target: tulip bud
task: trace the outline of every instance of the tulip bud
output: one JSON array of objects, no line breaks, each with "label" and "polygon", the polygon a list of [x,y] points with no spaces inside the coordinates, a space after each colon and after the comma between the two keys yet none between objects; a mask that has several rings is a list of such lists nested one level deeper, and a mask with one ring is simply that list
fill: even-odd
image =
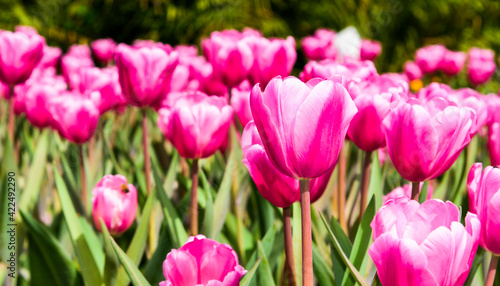
[{"label": "tulip bud", "polygon": [[93,42],[92,41],[91,47],[94,54],[97,59],[98,60],[102,62],[106,63],[113,59],[116,47],[116,43],[111,39],[109,38],[105,38],[107,39],[99,39]]},{"label": "tulip bud", "polygon": [[380,43],[376,41],[374,41],[363,39],[362,41],[360,55],[360,59],[363,60],[370,60],[372,61],[381,54],[382,51],[382,47]]}]

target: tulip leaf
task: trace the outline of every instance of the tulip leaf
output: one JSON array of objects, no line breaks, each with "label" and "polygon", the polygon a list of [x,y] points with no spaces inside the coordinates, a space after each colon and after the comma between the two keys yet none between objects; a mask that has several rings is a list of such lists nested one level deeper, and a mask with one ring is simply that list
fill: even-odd
[{"label": "tulip leaf", "polygon": [[90,248],[92,256],[93,256],[99,269],[102,274],[104,273],[105,255],[102,249],[103,249],[102,244],[100,240],[94,231],[92,227],[85,218],[79,217],[81,227],[85,238],[91,248]]},{"label": "tulip leaf", "polygon": [[[131,242],[127,250],[127,255],[132,263],[138,265],[143,255],[146,245],[148,235],[148,231],[152,209],[156,198],[155,193],[156,189],[154,187],[151,191],[145,204],[142,212],[140,221],[137,227]],[[118,273],[117,280],[117,285],[129,285],[129,279],[125,273],[123,268],[120,268]]]},{"label": "tulip leaf", "polygon": [[[340,225],[336,219],[332,216],[331,223],[331,230],[335,236],[338,240],[340,246],[343,252],[348,256],[351,254],[352,249],[352,245],[349,239],[342,229]],[[341,256],[335,249],[332,244],[331,249],[332,264],[335,280],[337,286],[341,285],[344,275],[346,271],[346,267],[342,260]]]},{"label": "tulip leaf", "polygon": [[419,203],[422,203],[426,201],[427,200],[428,192],[428,188],[429,184],[426,180],[423,185],[421,191],[420,189],[419,198]]},{"label": "tulip leaf", "polygon": [[319,249],[314,242],[312,246],[313,258],[313,262],[314,260],[313,267],[314,275],[318,281],[319,285],[334,285],[334,274],[331,268],[328,263],[325,259],[321,254]]},{"label": "tulip leaf", "polygon": [[204,210],[203,223],[201,229],[202,229],[202,233],[208,233],[213,228],[214,214],[213,205],[213,201],[211,189],[205,174],[201,167],[199,171],[199,175],[201,182],[201,184],[205,193],[206,200],[207,202]]},{"label": "tulip leaf", "polygon": [[179,153],[175,150],[174,149],[173,153],[169,168],[166,175],[163,186],[164,190],[170,199],[173,195],[173,190],[174,192],[173,185],[174,183],[176,178],[178,162],[179,162]]},{"label": "tulip leaf", "polygon": [[81,283],[76,267],[67,255],[65,251],[55,237],[46,226],[38,222],[27,212],[20,208],[20,213],[22,217],[24,224],[28,230],[29,252],[30,257],[31,285],[76,285]]},{"label": "tulip leaf", "polygon": [[54,165],[54,175],[57,192],[59,196],[63,213],[69,230],[70,235],[82,273],[83,279],[86,285],[100,285],[102,280],[100,271],[90,249],[90,245],[85,236],[80,226],[80,223],[67,189],[62,178],[57,171],[57,169]]},{"label": "tulip leaf", "polygon": [[21,208],[28,211],[32,209],[37,201],[39,194],[42,182],[45,172],[44,172],[46,163],[49,143],[49,130],[44,129],[38,141],[33,161],[30,165],[29,170],[28,179],[26,185],[24,189],[23,194],[20,199],[19,206]]},{"label": "tulip leaf", "polygon": [[179,217],[176,209],[171,201],[166,194],[161,183],[158,173],[157,168],[153,165],[152,169],[154,177],[156,189],[156,195],[162,206],[162,209],[166,220],[166,224],[169,229],[173,243],[173,248],[178,248],[182,246],[188,239],[188,235],[183,225],[182,221]]},{"label": "tulip leaf", "polygon": [[[263,238],[260,242],[264,251],[268,257],[270,255],[273,248],[277,232],[279,230],[279,226],[278,222],[275,222],[272,226],[266,233]],[[253,264],[257,261],[257,257],[259,257],[259,252],[258,254],[259,249],[255,249],[255,250],[250,257],[246,264],[246,266],[252,265]],[[256,285],[256,281],[254,281],[249,284],[251,285]]]},{"label": "tulip leaf", "polygon": [[259,267],[261,260],[262,262],[262,257],[259,257],[241,280],[239,285],[242,286],[249,286],[252,281],[252,279],[254,276],[258,267]]},{"label": "tulip leaf", "polygon": [[472,285],[476,273],[480,266],[484,260],[483,258],[484,256],[485,250],[481,247],[477,247],[477,251],[470,269],[470,271],[466,281],[465,280],[464,286],[468,286]]},{"label": "tulip leaf", "polygon": [[[322,213],[320,213],[321,218],[323,222],[329,233],[330,237],[337,252],[340,256],[343,261],[352,274],[352,275],[356,281],[358,283],[363,286],[368,286],[368,284],[356,268],[351,262],[347,256],[342,249],[337,239],[332,231],[329,227],[327,222]],[[371,203],[369,204],[373,204],[373,199]],[[365,214],[366,216],[366,211]]]},{"label": "tulip leaf", "polygon": [[270,286],[275,285],[274,280],[267,256],[263,247],[260,241],[257,241],[257,246],[258,254],[261,258],[260,264],[257,270],[257,281],[258,281],[257,285],[268,285]]},{"label": "tulip leaf", "polygon": [[[15,174],[14,178],[18,181],[17,174],[17,166],[14,159],[14,150],[9,136],[4,136],[4,142],[3,147],[1,155],[2,156],[1,160],[0,185],[0,226],[2,242],[2,247],[0,247],[0,261],[6,261],[10,256],[10,252],[7,248],[3,246],[3,239],[5,236],[9,227],[8,224],[13,223],[10,220],[10,216],[8,210],[9,194],[7,180],[9,172],[13,172]],[[19,195],[19,190],[18,185],[16,182],[15,191],[16,196]]]},{"label": "tulip leaf", "polygon": [[379,209],[383,203],[383,198],[384,180],[382,171],[379,164],[378,153],[373,151],[371,166],[368,194],[368,197],[371,197],[374,193],[375,197],[375,209]]},{"label": "tulip leaf", "polygon": [[299,202],[295,202],[292,206],[292,236],[293,248],[294,260],[295,268],[296,280],[299,284],[302,280],[302,235],[301,212],[301,207]]},{"label": "tulip leaf", "polygon": [[150,285],[148,281],[144,277],[133,261],[125,254],[123,250],[119,247],[111,236],[109,238],[111,242],[113,248],[119,260],[129,277],[129,278],[133,285],[138,286],[143,286]]},{"label": "tulip leaf", "polygon": [[113,286],[116,284],[116,280],[120,263],[116,253],[115,252],[111,241],[109,232],[106,225],[101,218],[100,221],[101,229],[103,238],[105,254],[105,258],[104,285]]},{"label": "tulip leaf", "polygon": [[151,258],[146,264],[143,273],[146,279],[155,285],[164,280],[163,272],[158,270],[162,268],[163,263],[166,258],[167,254],[171,251],[172,247],[171,246],[171,238],[169,232],[167,228],[163,228],[160,234],[158,241],[158,245],[156,249]]}]

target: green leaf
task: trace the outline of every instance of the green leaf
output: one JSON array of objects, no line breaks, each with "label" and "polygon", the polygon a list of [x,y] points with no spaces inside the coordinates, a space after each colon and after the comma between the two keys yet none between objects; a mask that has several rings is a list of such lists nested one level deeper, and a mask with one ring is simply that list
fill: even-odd
[{"label": "green leaf", "polygon": [[96,263],[99,269],[101,274],[104,275],[105,253],[102,251],[103,247],[100,240],[94,231],[92,227],[86,219],[82,217],[79,217],[80,222],[84,236],[89,245],[89,246],[93,246],[90,249]]},{"label": "green leaf", "polygon": [[[351,254],[352,249],[352,245],[349,239],[345,233],[336,219],[332,216],[331,223],[331,229],[333,233],[338,240],[340,246],[343,252],[348,256]],[[347,269],[339,253],[335,249],[332,243],[331,250],[332,264],[335,280],[335,285],[340,286],[343,280],[343,278]]]},{"label": "green leaf", "polygon": [[270,286],[275,285],[274,281],[267,256],[263,247],[260,241],[257,241],[257,246],[258,254],[261,258],[260,266],[257,270],[258,285],[268,285]]},{"label": "green leaf", "polygon": [[[323,222],[329,233],[330,237],[337,252],[341,257],[343,261],[350,271],[354,277],[357,283],[361,284],[363,286],[368,286],[368,284],[364,279],[362,276],[343,251],[338,241],[329,226],[322,213],[320,213],[321,218]],[[373,199],[371,203],[369,204],[373,204]],[[366,211],[365,214],[366,216]]]},{"label": "green leaf", "polygon": [[251,281],[255,274],[258,267],[259,266],[262,259],[260,256],[250,269],[245,275],[240,282],[239,286],[249,286]]},{"label": "green leaf", "polygon": [[478,247],[477,251],[472,264],[471,267],[469,274],[466,281],[465,280],[464,286],[468,286],[472,285],[475,275],[481,264],[482,264],[485,251],[482,247]]},{"label": "green leaf", "polygon": [[62,210],[69,230],[70,235],[82,273],[83,279],[86,285],[101,285],[102,278],[99,269],[90,249],[89,243],[86,239],[80,226],[80,223],[71,200],[67,189],[62,178],[57,171],[57,169],[54,165],[54,175],[56,187],[61,203]]},{"label": "green leaf", "polygon": [[[261,244],[267,256],[268,255],[270,254],[273,248],[275,239],[277,234],[277,231],[281,228],[277,221],[272,226],[266,233],[261,241]],[[255,250],[250,257],[246,265],[247,266],[248,266],[255,263],[255,262],[259,256],[258,251],[260,250],[256,249]]]},{"label": "green leaf", "polygon": [[420,189],[419,198],[419,202],[420,204],[426,201],[428,193],[428,181],[425,181],[423,185],[421,191]]},{"label": "green leaf", "polygon": [[297,283],[300,283],[302,280],[302,233],[301,214],[301,207],[299,202],[297,202],[292,205],[292,231],[293,229],[292,235],[294,259],[296,278]]},{"label": "green leaf", "polygon": [[314,275],[318,281],[319,285],[334,285],[334,274],[331,268],[328,264],[328,263],[321,254],[319,249],[314,242],[312,246],[313,256],[313,260],[314,262],[313,267]]},{"label": "green leaf", "polygon": [[199,173],[199,175],[201,182],[206,198],[207,203],[206,204],[204,211],[203,222],[201,230],[202,230],[202,233],[207,233],[213,229],[214,214],[213,205],[213,201],[211,189],[205,174],[202,168],[200,168]]},{"label": "green leaf", "polygon": [[113,248],[119,260],[129,277],[129,278],[133,285],[138,286],[146,286],[151,284],[147,281],[144,277],[133,261],[130,259],[116,243],[111,236],[109,238],[111,242]]},{"label": "green leaf", "polygon": [[158,241],[158,245],[156,249],[151,258],[146,264],[145,269],[144,267],[143,273],[146,279],[155,285],[160,282],[165,280],[164,276],[162,271],[158,271],[162,268],[163,263],[166,258],[167,254],[171,251],[172,248],[171,243],[171,239],[169,235],[169,232],[167,228],[163,228],[160,234]]},{"label": "green leaf", "polygon": [[110,238],[111,237],[107,228],[101,217],[100,221],[102,234],[104,243],[105,257],[104,285],[110,286],[114,286],[116,284],[116,280],[120,263],[112,245]]},{"label": "green leaf", "polygon": [[173,195],[173,185],[176,179],[177,169],[177,168],[179,161],[179,153],[174,149],[171,161],[170,162],[169,168],[166,175],[164,182],[163,187],[166,192],[167,195],[170,199]]},{"label": "green leaf", "polygon": [[[0,177],[0,223],[1,223],[0,228],[1,231],[0,236],[2,242],[7,240],[7,231],[9,227],[8,224],[12,222],[8,213],[9,194],[7,180],[9,172],[13,172],[16,175],[14,177],[16,181],[15,192],[16,198],[19,195],[17,167],[14,158],[14,151],[9,136],[5,136],[3,145]],[[10,252],[6,247],[2,246],[0,249],[0,261],[6,261],[10,256]]]},{"label": "green leaf", "polygon": [[22,195],[19,203],[19,207],[27,211],[31,211],[39,196],[40,189],[41,185],[45,172],[44,172],[47,159],[48,148],[49,142],[49,136],[50,130],[44,129],[41,135],[37,144],[35,153],[34,158],[30,166],[27,183]]},{"label": "green leaf", "polygon": [[375,209],[379,209],[383,204],[383,195],[384,183],[383,174],[379,164],[378,153],[373,151],[371,166],[369,185],[368,193],[368,197],[371,197],[373,193],[375,196]]},{"label": "green leaf", "polygon": [[30,257],[31,285],[75,285],[79,279],[77,272],[76,265],[67,257],[66,252],[54,236],[45,225],[38,222],[27,212],[20,208],[20,213],[22,217],[24,224],[28,230],[28,235],[29,245],[28,252]]}]

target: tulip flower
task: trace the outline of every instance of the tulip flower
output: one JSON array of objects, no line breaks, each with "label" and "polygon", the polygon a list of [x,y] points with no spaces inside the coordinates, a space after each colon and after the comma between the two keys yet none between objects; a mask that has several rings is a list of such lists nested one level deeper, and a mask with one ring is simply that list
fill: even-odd
[{"label": "tulip flower", "polygon": [[499,122],[495,122],[491,124],[490,123],[489,130],[487,146],[489,151],[491,165],[500,165],[500,124]]},{"label": "tulip flower", "polygon": [[496,70],[496,66],[494,58],[494,53],[492,50],[475,48],[471,48],[469,51],[468,74],[470,82],[475,85],[479,85],[484,83],[488,81]]},{"label": "tulip flower", "polygon": [[360,59],[363,60],[368,60],[372,61],[381,54],[382,50],[382,47],[380,43],[376,41],[374,41],[363,39],[362,41],[360,53]]},{"label": "tulip flower", "polygon": [[444,286],[463,285],[468,275],[477,249],[481,226],[480,222],[475,214],[468,213],[465,218],[465,228],[460,222],[460,210],[453,203],[436,200],[429,200],[421,204],[406,197],[400,197],[386,202],[378,211],[371,224],[374,241],[367,252],[373,260],[382,285],[386,286],[397,285],[439,285]]},{"label": "tulip flower", "polygon": [[95,100],[95,105],[99,108],[100,114],[102,114],[109,110],[116,108],[121,104],[123,104],[125,100],[122,94],[118,78],[118,72],[116,67],[110,67],[105,69],[101,69],[94,67],[85,68],[80,71],[80,84],[79,89],[82,94],[91,94],[96,91],[99,91],[99,96]]},{"label": "tulip flower", "polygon": [[251,87],[248,81],[244,81],[237,87],[231,89],[231,105],[238,118],[240,122],[243,127],[249,122],[253,119],[250,107],[250,99]]},{"label": "tulip flower", "polygon": [[104,39],[99,39],[93,42],[92,41],[91,47],[94,54],[97,59],[98,60],[104,63],[107,63],[113,59],[116,47],[116,43],[112,39],[108,38]]},{"label": "tulip flower", "polygon": [[[390,200],[391,199],[396,199],[396,198],[404,196],[411,199],[412,189],[412,184],[406,184],[401,187],[397,187],[391,191],[391,192],[386,195],[383,196],[383,201],[384,203]],[[428,200],[432,199],[433,191],[434,190],[431,184],[428,184],[427,191],[427,195],[426,200]],[[424,184],[422,181],[419,185],[420,192]]]},{"label": "tulip flower", "polygon": [[471,136],[471,128],[475,119],[475,113],[468,107],[459,107],[441,97],[436,97],[427,102],[415,99],[411,99],[406,103],[398,107],[387,116],[382,123],[386,138],[389,155],[396,169],[402,177],[414,183],[414,191],[411,198],[417,199],[418,195],[418,182],[434,179],[448,170],[458,157],[462,149],[469,143]]},{"label": "tulip flower", "polygon": [[448,75],[452,76],[458,74],[463,68],[467,57],[466,53],[462,52],[458,52],[446,50],[442,59],[442,60],[439,65],[439,69],[443,71]]},{"label": "tulip flower", "polygon": [[377,75],[377,71],[372,61],[357,61],[342,63],[338,63],[331,60],[324,60],[320,62],[311,61],[304,67],[304,71],[300,75],[300,79],[305,82],[313,78],[318,77],[326,79],[335,75],[342,75],[345,85],[351,81],[361,82],[364,80],[369,78],[374,75]]},{"label": "tulip flower", "polygon": [[439,67],[444,57],[446,52],[446,48],[442,45],[432,45],[424,47],[417,50],[415,54],[415,61],[424,74],[434,73]]},{"label": "tulip flower", "polygon": [[416,63],[411,61],[407,61],[404,65],[404,69],[405,73],[408,77],[410,81],[417,79],[421,79],[423,76],[422,70],[420,68]]},{"label": "tulip flower", "polygon": [[174,285],[178,286],[201,285],[212,286],[210,285],[231,286],[238,286],[241,279],[247,272],[239,263],[237,253],[227,244],[223,244],[211,239],[207,239],[204,235],[190,236],[186,242],[179,250],[174,249],[168,254],[163,264],[163,273],[166,280],[160,283],[160,286],[167,286]]},{"label": "tulip flower", "polygon": [[123,233],[131,226],[135,219],[137,210],[137,193],[136,189],[132,184],[128,184],[127,179],[121,175],[105,175],[97,184],[92,191],[92,205],[93,203],[92,215],[95,227],[102,232],[100,220],[102,219],[110,233],[114,235]]},{"label": "tulip flower", "polygon": [[302,47],[307,58],[314,60],[332,59],[333,60],[336,58],[337,52],[334,42],[335,36],[335,32],[331,30],[325,29],[318,29],[313,36],[305,37],[301,42]]},{"label": "tulip flower", "polygon": [[64,80],[60,77],[57,78],[49,78],[33,83],[29,84],[22,90],[23,94],[24,110],[26,114],[26,117],[31,124],[39,128],[43,128],[49,126],[53,123],[53,118],[51,112],[52,101],[67,89]]},{"label": "tulip flower", "polygon": [[62,73],[71,89],[78,90],[80,85],[81,78],[80,77],[80,71],[86,68],[93,67],[94,63],[90,57],[84,57],[76,56],[69,54],[67,54],[62,57],[61,61]]}]

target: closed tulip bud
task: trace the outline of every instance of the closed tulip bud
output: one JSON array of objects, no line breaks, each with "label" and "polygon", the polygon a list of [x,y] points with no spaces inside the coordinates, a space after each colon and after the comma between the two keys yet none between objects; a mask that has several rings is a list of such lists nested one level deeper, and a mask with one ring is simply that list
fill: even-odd
[{"label": "closed tulip bud", "polygon": [[466,107],[459,107],[441,97],[436,97],[425,103],[416,99],[411,99],[391,112],[384,120],[382,124],[385,132],[387,146],[390,158],[396,169],[403,178],[412,182],[419,182],[436,178],[448,170],[458,157],[463,148],[470,142],[471,134],[471,128],[475,119],[474,111]]},{"label": "closed tulip bud", "polygon": [[6,84],[11,85],[16,85],[25,82],[30,76],[33,70],[39,62],[43,55],[43,50],[45,43],[45,39],[41,36],[37,34],[28,35],[23,32],[0,31],[0,80]]},{"label": "closed tulip bud", "polygon": [[404,65],[404,71],[410,81],[413,80],[417,79],[421,79],[423,76],[422,70],[420,68],[416,63],[411,61],[407,61]]},{"label": "closed tulip bud", "polygon": [[441,62],[440,63],[439,69],[440,69],[447,74],[451,76],[458,74],[463,68],[467,57],[467,54],[463,52],[459,52],[446,50],[443,58]]},{"label": "closed tulip bud", "polygon": [[500,255],[500,205],[500,169],[492,166],[489,166],[484,169],[481,163],[475,163],[472,167],[469,173],[467,182],[469,197],[469,210],[477,215],[481,223],[481,228],[480,245],[491,252],[496,255]]},{"label": "closed tulip bud", "polygon": [[489,151],[491,165],[500,165],[500,123],[498,122],[493,122],[493,123],[489,125],[489,130],[487,146]]},{"label": "closed tulip bud", "polygon": [[470,82],[476,85],[482,84],[488,81],[496,70],[496,66],[494,58],[494,53],[492,50],[475,48],[471,48],[469,52],[468,73],[469,78]]},{"label": "closed tulip bud", "polygon": [[160,283],[160,286],[189,286],[193,285],[210,286],[214,285],[225,286],[238,286],[241,279],[247,272],[239,263],[237,254],[229,245],[220,243],[211,239],[207,239],[204,235],[190,236],[186,242],[179,250],[174,249],[168,254],[163,264],[163,273],[166,280]]},{"label": "closed tulip bud", "polygon": [[98,60],[102,62],[106,63],[112,60],[113,59],[116,47],[116,43],[112,39],[108,38],[104,39],[99,39],[93,42],[92,41],[91,47],[94,54],[97,59]]},{"label": "closed tulip bud", "polygon": [[446,50],[446,48],[442,45],[431,45],[429,46],[423,47],[417,50],[415,54],[415,62],[420,68],[424,74],[434,73],[440,66],[442,60],[443,60]]},{"label": "closed tulip bud", "polygon": [[132,224],[136,216],[138,202],[137,201],[137,193],[136,189],[132,184],[128,184],[127,179],[121,175],[105,175],[97,184],[92,191],[92,205],[93,203],[92,215],[95,227],[102,232],[100,220],[102,220],[111,234],[115,235],[125,232]]},{"label": "closed tulip bud", "polygon": [[357,110],[352,100],[343,85],[340,77],[327,80],[314,79],[305,83],[294,77],[288,77],[284,79],[278,76],[272,79],[263,93],[258,85],[254,86],[250,99],[252,114],[266,152],[274,166],[284,174],[297,179],[310,179],[320,177],[335,165],[349,125]]},{"label": "closed tulip bud", "polygon": [[[383,201],[384,203],[391,199],[394,199],[405,196],[403,197],[411,198],[412,190],[412,184],[406,184],[401,187],[397,187],[394,189],[389,193],[388,194],[383,196]],[[428,184],[427,191],[427,195],[426,200],[428,200],[432,199],[433,191],[434,190],[431,184]],[[424,184],[422,181],[419,185],[419,190],[421,191]]]},{"label": "closed tulip bud", "polygon": [[75,44],[70,46],[68,51],[66,55],[68,55],[80,58],[87,58],[91,59],[91,50],[89,46],[87,45],[81,45]]},{"label": "closed tulip bud", "polygon": [[325,29],[318,29],[313,36],[309,36],[304,38],[301,42],[304,53],[308,59],[315,60],[331,59],[335,59],[337,55],[337,51],[334,42],[335,36],[335,32],[331,30]]},{"label": "closed tulip bud", "polygon": [[469,273],[477,249],[481,226],[480,222],[475,214],[468,213],[465,218],[465,227],[461,224],[460,211],[453,203],[436,200],[429,200],[421,204],[406,197],[400,197],[386,202],[379,210],[371,223],[374,241],[368,252],[376,267],[382,285],[387,286],[439,285],[446,286],[463,285]]},{"label": "closed tulip bud", "polygon": [[162,49],[155,47],[146,47],[135,49],[124,44],[119,44],[116,50],[115,60],[119,73],[119,79],[123,93],[129,104],[140,107],[157,105],[169,91],[170,84],[174,70],[178,63],[178,52],[173,52],[168,54]]},{"label": "closed tulip bud", "polygon": [[181,156],[194,159],[206,158],[214,154],[222,144],[227,135],[233,114],[233,110],[231,106],[227,105],[226,99],[215,96],[209,96],[200,92],[187,92],[178,94],[171,94],[168,99],[168,106],[160,109],[158,113],[158,125],[160,129],[178,150]]},{"label": "closed tulip bud", "polygon": [[363,39],[362,41],[360,53],[360,59],[363,60],[370,60],[372,61],[381,54],[382,50],[382,47],[380,43],[376,41],[369,40]]}]

